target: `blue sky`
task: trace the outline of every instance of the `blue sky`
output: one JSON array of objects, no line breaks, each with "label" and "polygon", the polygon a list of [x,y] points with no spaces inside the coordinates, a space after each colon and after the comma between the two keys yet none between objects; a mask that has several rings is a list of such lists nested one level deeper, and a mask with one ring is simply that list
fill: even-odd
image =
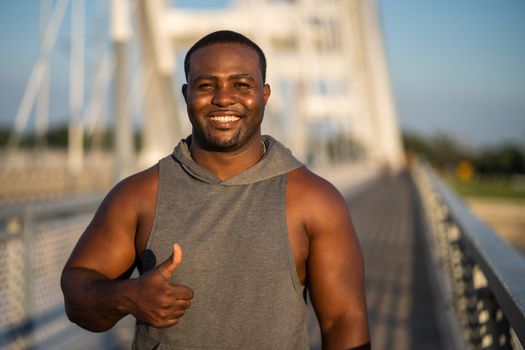
[{"label": "blue sky", "polygon": [[[397,112],[402,128],[424,134],[449,133],[468,145],[477,146],[511,141],[525,144],[525,0],[432,0],[428,1],[406,0],[379,0],[386,49]],[[39,0],[20,0],[0,2],[0,43],[2,50],[0,57],[0,123],[7,126],[14,118],[33,65],[38,56],[38,42]],[[51,112],[55,120],[63,119],[67,113],[68,68],[65,62],[67,55],[68,20],[54,50]],[[224,0],[199,1],[200,7],[219,7],[228,2]],[[188,0],[175,0],[176,4],[184,6],[196,2]],[[88,1],[87,11],[94,12],[93,1]],[[91,30],[91,36],[97,35],[96,28]]]},{"label": "blue sky", "polygon": [[521,0],[451,0],[429,1],[401,0],[381,0],[381,10],[392,83],[396,99],[398,115],[403,128],[428,134],[443,132],[451,133],[468,144],[491,144],[513,140],[525,145],[525,1]]}]

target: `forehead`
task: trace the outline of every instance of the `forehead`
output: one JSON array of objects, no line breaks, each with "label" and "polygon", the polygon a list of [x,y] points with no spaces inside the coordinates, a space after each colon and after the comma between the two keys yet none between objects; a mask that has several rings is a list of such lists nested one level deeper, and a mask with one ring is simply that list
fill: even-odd
[{"label": "forehead", "polygon": [[262,79],[260,68],[258,53],[252,48],[246,45],[231,43],[216,44],[208,45],[197,50],[190,56],[190,65],[189,76],[210,75],[248,74],[254,75],[254,78],[260,77]]}]

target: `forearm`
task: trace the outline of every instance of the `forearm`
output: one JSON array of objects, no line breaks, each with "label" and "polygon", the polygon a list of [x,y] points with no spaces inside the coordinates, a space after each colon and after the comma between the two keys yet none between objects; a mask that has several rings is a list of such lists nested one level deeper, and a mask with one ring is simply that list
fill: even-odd
[{"label": "forearm", "polygon": [[108,330],[115,325],[116,322],[131,312],[132,304],[127,297],[130,286],[133,282],[132,280],[112,280],[92,270],[76,268],[78,269],[68,269],[63,272],[61,280],[61,284],[64,296],[66,313],[71,321],[88,330],[96,332],[100,332]]}]

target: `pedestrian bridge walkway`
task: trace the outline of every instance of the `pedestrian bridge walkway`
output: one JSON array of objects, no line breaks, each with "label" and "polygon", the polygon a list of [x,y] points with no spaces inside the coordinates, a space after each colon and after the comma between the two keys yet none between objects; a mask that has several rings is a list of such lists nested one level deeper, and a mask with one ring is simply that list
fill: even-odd
[{"label": "pedestrian bridge walkway", "polygon": [[[434,300],[425,264],[425,249],[421,235],[421,214],[417,201],[415,190],[407,174],[401,174],[396,176],[387,176],[378,180],[366,190],[356,195],[349,193],[348,200],[354,222],[364,253],[366,265],[366,290],[371,336],[374,349],[443,349],[437,324],[437,318],[434,311]],[[315,349],[320,349],[320,339],[313,336]]]},{"label": "pedestrian bridge walkway", "polygon": [[[357,232],[364,252],[366,265],[366,288],[372,344],[374,349],[520,349],[519,340],[524,341],[523,312],[525,296],[525,260],[517,253],[504,251],[501,244],[493,240],[494,256],[502,255],[514,266],[512,271],[506,271],[504,266],[484,256],[479,243],[462,237],[470,226],[452,222],[454,206],[436,207],[429,212],[429,196],[436,199],[436,193],[426,193],[428,184],[418,173],[383,174],[376,170],[352,167],[339,167],[330,169],[319,169],[320,173],[331,180],[347,198]],[[63,312],[62,299],[58,285],[60,270],[82,230],[87,223],[100,198],[86,198],[62,202],[54,205],[39,205],[23,211],[13,209],[2,212],[2,232],[0,236],[0,263],[5,267],[0,274],[0,348],[11,349],[39,348],[44,349],[129,349],[132,336],[133,319],[127,317],[111,333],[95,334],[82,330],[68,321]],[[309,323],[312,349],[321,349],[321,340],[315,318],[311,312]],[[437,226],[449,236],[447,243],[434,232]],[[445,256],[451,256],[451,262],[442,262]],[[487,229],[483,224],[480,229],[484,235]]]},{"label": "pedestrian bridge walkway", "polygon": [[396,177],[388,177],[365,195],[350,203],[354,211],[355,224],[364,249],[367,269],[367,282],[366,286],[374,346],[378,349],[440,349],[440,341],[433,306],[434,302],[429,279],[425,266],[426,249],[422,241],[422,214],[417,202],[415,190],[408,177],[404,174]]}]

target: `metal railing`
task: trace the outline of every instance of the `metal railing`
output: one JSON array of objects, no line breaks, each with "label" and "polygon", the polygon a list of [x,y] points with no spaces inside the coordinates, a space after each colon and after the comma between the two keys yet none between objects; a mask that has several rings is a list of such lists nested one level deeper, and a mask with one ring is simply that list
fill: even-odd
[{"label": "metal railing", "polygon": [[[441,290],[444,297],[440,310],[454,340],[449,342],[459,349],[522,349],[525,342],[525,258],[500,239],[497,234],[470,212],[463,202],[446,187],[427,166],[415,166],[412,172],[427,219],[428,242],[432,247],[432,262],[437,287]],[[65,315],[59,281],[61,270],[75,243],[86,226],[101,199],[100,194],[95,196],[0,209],[0,338],[0,349],[65,349],[118,348],[129,343],[132,333],[132,318],[122,322],[109,333],[95,334],[85,331],[68,321]]]},{"label": "metal railing", "polygon": [[109,333],[96,334],[83,330],[69,321],[65,315],[62,293],[60,287],[60,274],[65,263],[78,239],[90,220],[101,199],[101,195],[92,195],[79,198],[11,207],[0,207],[0,287],[0,349],[90,349],[94,348],[107,349],[118,349],[123,338],[129,341],[131,329],[129,320],[124,322],[125,327],[117,327]]},{"label": "metal railing", "polygon": [[461,199],[442,183],[428,165],[419,163],[413,167],[412,172],[426,216],[427,239],[430,247],[434,278],[441,290],[439,299],[441,299],[440,312],[444,315],[442,324],[446,325],[450,343],[456,348],[471,349],[522,349],[525,342],[525,257],[508,245],[486,224],[473,214]]}]

